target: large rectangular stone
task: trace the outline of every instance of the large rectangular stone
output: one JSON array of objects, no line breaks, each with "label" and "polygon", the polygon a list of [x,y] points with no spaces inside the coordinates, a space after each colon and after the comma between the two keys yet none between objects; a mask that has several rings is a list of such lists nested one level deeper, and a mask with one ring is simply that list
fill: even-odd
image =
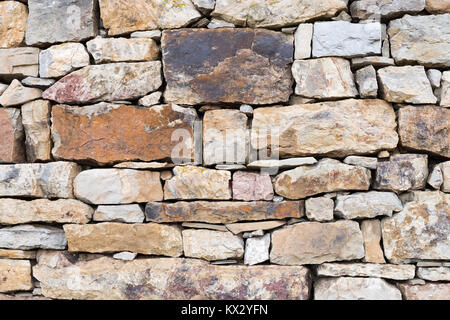
[{"label": "large rectangular stone", "polygon": [[0,77],[8,79],[30,77],[37,77],[39,72],[39,55],[40,51],[38,48],[26,47],[22,47],[20,48],[4,49],[0,49],[0,61],[3,61],[0,65]]}]

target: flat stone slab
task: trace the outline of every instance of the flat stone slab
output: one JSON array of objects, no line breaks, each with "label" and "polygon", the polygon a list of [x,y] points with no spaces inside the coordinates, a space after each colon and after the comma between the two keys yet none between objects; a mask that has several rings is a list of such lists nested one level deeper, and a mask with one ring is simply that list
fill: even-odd
[{"label": "flat stone slab", "polygon": [[397,280],[404,280],[413,279],[415,276],[415,265],[402,265],[361,263],[324,263],[317,267],[317,276],[336,277],[346,276],[355,277],[370,277],[383,278]]}]

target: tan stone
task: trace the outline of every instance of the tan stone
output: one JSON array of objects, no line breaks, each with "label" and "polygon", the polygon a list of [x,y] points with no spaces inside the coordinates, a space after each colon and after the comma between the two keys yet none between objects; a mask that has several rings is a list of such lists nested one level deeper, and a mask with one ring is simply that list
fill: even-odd
[{"label": "tan stone", "polygon": [[441,91],[440,104],[440,105],[444,107],[450,107],[450,71],[446,71],[442,73]]},{"label": "tan stone", "polygon": [[59,45],[54,45],[47,49],[40,52],[39,59],[39,75],[43,78],[58,78],[64,76],[73,71],[86,66],[90,65],[90,57],[84,45],[80,43],[64,43]]},{"label": "tan stone", "polygon": [[426,5],[425,9],[429,12],[433,14],[448,13],[450,13],[450,1],[448,0],[426,0]]},{"label": "tan stone", "polygon": [[20,77],[21,78],[29,76],[32,77],[37,77],[39,70],[39,54],[40,50],[37,48],[27,47],[23,47],[19,48],[5,49],[0,49],[0,61],[3,61],[0,65],[0,76],[8,78]]},{"label": "tan stone", "polygon": [[448,161],[441,164],[442,172],[443,176],[443,180],[442,191],[450,193],[450,161]]},{"label": "tan stone", "polygon": [[3,93],[0,97],[0,105],[5,107],[16,106],[38,99],[42,97],[42,90],[36,88],[32,88],[24,87],[18,79],[14,79],[9,86]]},{"label": "tan stone", "polygon": [[342,277],[340,276],[359,277],[369,277],[384,278],[398,280],[404,280],[413,279],[415,276],[415,265],[404,265],[382,264],[360,263],[325,263],[317,266],[317,275],[321,276]]},{"label": "tan stone", "polygon": [[450,300],[450,283],[427,283],[423,285],[414,285],[399,283],[398,286],[406,300]]},{"label": "tan stone", "polygon": [[239,223],[227,224],[226,227],[229,230],[234,234],[239,234],[245,232],[261,230],[269,230],[277,228],[286,224],[286,222],[284,221],[263,221],[261,222],[255,222]]},{"label": "tan stone", "polygon": [[2,141],[0,145],[0,163],[9,163],[24,162],[26,158],[25,155],[25,149],[23,143],[24,132],[20,110],[13,108],[0,108],[0,134]]},{"label": "tan stone", "polygon": [[14,250],[4,249],[0,249],[0,259],[25,259],[32,260],[36,258],[36,251],[32,251]]},{"label": "tan stone", "polygon": [[23,42],[25,35],[27,18],[28,16],[27,6],[21,2],[15,1],[5,1],[0,3],[0,48],[8,48],[17,47]]},{"label": "tan stone", "polygon": [[361,223],[361,229],[363,236],[365,255],[363,261],[373,263],[385,263],[384,254],[380,243],[382,234],[381,229],[381,224],[380,220],[374,219],[372,220],[363,220]]},{"label": "tan stone", "polygon": [[35,100],[37,101],[29,102],[21,107],[22,120],[25,131],[27,156],[28,161],[32,162],[41,161],[51,161],[51,150],[52,142],[51,138],[50,119],[51,106],[49,101],[43,100]]},{"label": "tan stone", "polygon": [[31,278],[31,266],[29,261],[25,260],[18,260],[0,259],[0,292],[23,291],[30,290],[33,288]]},{"label": "tan stone", "polygon": [[321,221],[328,221],[333,220],[334,208],[334,200],[329,198],[323,197],[317,197],[315,198],[310,198],[305,201],[305,209],[306,215],[310,220]]}]

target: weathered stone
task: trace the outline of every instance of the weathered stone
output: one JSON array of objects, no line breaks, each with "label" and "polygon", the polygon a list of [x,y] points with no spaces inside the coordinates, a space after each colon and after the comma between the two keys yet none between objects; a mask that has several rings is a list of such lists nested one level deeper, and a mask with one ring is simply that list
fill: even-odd
[{"label": "weathered stone", "polygon": [[239,2],[224,0],[216,0],[216,5],[214,10],[211,15],[233,23],[240,26],[246,26],[260,28],[279,28],[297,25],[297,24],[319,18],[328,18],[332,17],[341,10],[346,9],[347,2],[343,0],[304,0],[300,2],[291,0],[285,1],[247,0],[239,1]]},{"label": "weathered stone", "polygon": [[417,269],[417,276],[422,279],[430,281],[450,281],[450,268],[448,267],[440,267],[424,268],[422,267]]},{"label": "weathered stone", "polygon": [[385,263],[384,255],[380,243],[382,234],[381,229],[381,221],[374,219],[372,220],[363,220],[361,223],[361,229],[363,236],[364,241],[365,255],[363,261],[373,263]]},{"label": "weathered stone", "polygon": [[[161,105],[148,108],[141,108],[132,106],[101,103],[93,106],[79,107],[60,105],[52,107],[52,133],[54,144],[52,154],[57,159],[71,159],[81,161],[93,161],[97,163],[109,163],[138,160],[144,161],[161,160],[172,158],[172,160],[192,160],[194,151],[194,122],[197,116],[194,109],[180,107],[176,105]],[[177,129],[190,134],[181,142],[177,139],[172,139],[172,135]],[[180,148],[183,154],[177,154],[174,148]]]},{"label": "weathered stone", "polygon": [[192,0],[192,2],[197,9],[204,14],[208,14],[213,10],[215,6],[216,0]]},{"label": "weathered stone", "polygon": [[3,95],[4,90],[5,92],[8,87],[8,85],[0,83],[0,97],[2,93]]},{"label": "weathered stone", "polygon": [[267,149],[270,140],[272,152],[278,152],[281,157],[321,155],[336,156],[340,157],[351,155],[375,153],[381,150],[392,149],[397,146],[398,140],[396,129],[395,113],[391,105],[381,100],[358,100],[351,99],[346,100],[281,107],[275,107],[259,108],[255,110],[252,124],[251,141],[254,149]]},{"label": "weathered stone", "polygon": [[189,166],[178,166],[173,169],[174,177],[166,182],[164,186],[164,199],[167,200],[179,199],[183,200],[194,199],[207,199],[226,200],[231,199],[231,189],[229,183],[232,174],[228,171],[208,169],[199,167]]},{"label": "weathered stone", "polygon": [[6,258],[7,259],[26,259],[31,260],[36,258],[36,251],[32,251],[14,250],[0,249],[0,258],[2,259]]},{"label": "weathered stone", "polygon": [[425,9],[425,0],[410,0],[406,1],[402,0],[360,0],[352,2],[350,6],[352,17],[362,20],[371,20],[390,19],[401,16],[407,13],[418,13]]},{"label": "weathered stone", "polygon": [[437,88],[441,86],[442,72],[436,69],[428,69],[426,72],[428,78],[433,89]]},{"label": "weathered stone", "polygon": [[397,192],[412,190],[416,190],[425,188],[426,182],[428,175],[428,159],[427,155],[417,154],[398,154],[390,157],[389,161],[379,161],[377,167],[374,188],[380,190],[387,190]]},{"label": "weathered stone", "polygon": [[23,143],[24,133],[20,110],[13,108],[0,108],[0,136],[2,141],[0,144],[0,163],[10,163],[25,162],[25,152]]},{"label": "weathered stone", "polygon": [[47,78],[55,78],[64,76],[71,72],[83,67],[88,66],[90,62],[89,54],[83,44],[77,43],[65,43],[60,45],[54,45],[47,49],[40,52],[39,59],[39,71],[40,77]]},{"label": "weathered stone", "polygon": [[41,296],[36,296],[32,294],[28,293],[17,293],[13,295],[0,294],[0,300],[11,301],[19,301],[38,300],[52,300]]},{"label": "weathered stone", "polygon": [[28,13],[27,6],[17,1],[5,1],[0,3],[0,48],[8,48],[17,47],[23,42],[25,35],[26,28],[26,24]]},{"label": "weathered stone", "polygon": [[330,99],[355,97],[358,93],[350,67],[350,62],[341,58],[320,58],[322,59],[298,60],[294,61],[292,68],[292,72],[296,83],[295,94],[308,98],[321,99]]},{"label": "weathered stone", "polygon": [[29,290],[33,288],[31,277],[31,265],[29,261],[25,260],[18,260],[0,259],[0,279],[3,279],[0,282],[0,292],[24,291]]},{"label": "weathered stone", "polygon": [[401,103],[426,104],[435,104],[437,100],[433,93],[432,88],[426,74],[423,66],[413,66],[393,67],[391,66],[378,70],[378,76],[380,83],[380,87],[381,93],[384,99],[390,102]]},{"label": "weathered stone", "polygon": [[203,161],[204,165],[209,165],[227,163],[236,163],[241,164],[246,162],[248,152],[249,134],[247,127],[248,118],[245,114],[237,110],[225,109],[223,110],[212,110],[205,112],[203,119]]},{"label": "weathered stone", "polygon": [[129,169],[93,169],[81,172],[74,180],[74,193],[77,198],[85,202],[95,204],[119,204],[140,203],[152,201],[162,201],[163,195],[159,172],[142,171]]},{"label": "weathered stone", "polygon": [[166,162],[123,162],[113,166],[115,167],[113,168],[118,168],[137,169],[157,169],[172,168],[176,165]]},{"label": "weathered stone", "polygon": [[450,300],[450,283],[427,283],[423,285],[414,285],[399,283],[398,286],[406,300]]},{"label": "weathered stone", "polygon": [[404,280],[413,279],[415,276],[415,265],[401,265],[360,263],[324,263],[317,267],[317,276],[342,277],[342,276],[357,277],[365,277],[384,278],[398,280]]},{"label": "weathered stone", "polygon": [[151,1],[143,0],[135,0],[130,2],[126,2],[121,0],[99,0],[100,12],[102,21],[110,36],[130,33],[131,31],[162,29],[181,28],[187,26],[201,17],[201,15],[195,8],[191,1],[187,0],[155,0]]},{"label": "weathered stone", "polygon": [[442,84],[440,101],[440,105],[444,107],[450,107],[450,71],[444,71],[442,75]]},{"label": "weathered stone", "polygon": [[391,58],[378,56],[374,56],[370,57],[365,57],[353,58],[351,62],[352,64],[352,68],[360,68],[365,67],[371,65],[375,67],[382,67],[393,66],[395,65],[395,61]]},{"label": "weathered stone", "polygon": [[161,180],[165,181],[170,180],[173,176],[173,175],[172,171],[168,170],[163,170],[165,171],[161,171]]},{"label": "weathered stone", "polygon": [[148,31],[137,31],[130,34],[130,38],[149,38],[159,42],[162,34],[163,33],[159,30],[150,30]]},{"label": "weathered stone", "polygon": [[308,219],[316,221],[328,221],[333,220],[334,207],[334,203],[333,199],[328,198],[324,197],[317,197],[315,198],[310,198],[305,201],[305,212]]},{"label": "weathered stone", "polygon": [[28,0],[29,13],[26,32],[26,43],[31,46],[73,41],[78,42],[97,36],[96,0],[80,0],[76,1],[70,0],[60,0],[56,2],[52,0]]},{"label": "weathered stone", "polygon": [[295,46],[295,51],[294,56],[295,60],[306,59],[311,57],[312,45],[313,28],[313,24],[300,24],[297,29],[294,36]]},{"label": "weathered stone", "polygon": [[441,165],[443,177],[443,181],[442,190],[444,192],[450,192],[450,161],[448,161],[441,164]]},{"label": "weathered stone", "polygon": [[269,252],[271,240],[270,234],[267,234],[262,237],[256,237],[250,238],[246,240],[244,259],[244,264],[249,265],[255,265],[269,260]]},{"label": "weathered stone", "polygon": [[355,57],[367,55],[377,55],[381,54],[381,26],[379,22],[374,23],[358,24],[342,21],[333,21],[329,22],[318,22],[314,24],[312,57],[336,56],[347,57]]},{"label": "weathered stone", "polygon": [[276,264],[289,265],[318,264],[333,261],[361,259],[364,255],[363,238],[358,223],[353,221],[340,221],[332,223],[328,223],[308,222],[295,224],[279,230],[272,232],[272,247],[270,255],[270,262]]},{"label": "weathered stone", "polygon": [[0,165],[0,196],[5,197],[35,197],[58,198],[73,198],[73,188],[72,184],[75,177],[81,170],[81,167],[74,163],[66,162],[54,162],[43,164],[27,164],[5,165]]},{"label": "weathered stone", "polygon": [[32,162],[41,161],[51,161],[51,145],[52,147],[50,124],[50,114],[51,106],[49,101],[43,100],[37,100],[21,106],[22,122],[24,127],[26,140],[25,142],[28,161]]},{"label": "weathered stone", "polygon": [[322,193],[338,191],[355,190],[368,190],[370,186],[371,175],[369,170],[365,168],[347,165],[333,159],[322,159],[317,164],[310,166],[301,166],[295,169],[283,172],[277,176],[274,181],[274,188],[276,193],[288,199],[300,199]]},{"label": "weathered stone", "polygon": [[450,26],[448,22],[450,18],[450,14],[442,14],[444,15],[404,16],[403,18],[391,21],[389,24],[388,32],[391,46],[391,52],[397,64],[418,63],[427,67],[450,67]]},{"label": "weathered stone", "polygon": [[143,211],[139,205],[135,204],[127,205],[106,206],[102,205],[97,208],[94,214],[93,219],[95,221],[117,222],[132,223],[140,223],[144,222],[145,217]]},{"label": "weathered stone", "polygon": [[186,228],[201,229],[207,229],[211,230],[227,232],[229,230],[223,225],[213,224],[203,223],[187,222],[183,222],[182,225],[182,227]]},{"label": "weathered stone", "polygon": [[162,92],[157,91],[159,92],[154,92],[148,95],[143,97],[144,98],[139,99],[138,104],[146,107],[150,107],[159,104],[162,96]]},{"label": "weathered stone", "polygon": [[264,230],[269,230],[277,228],[285,224],[287,222],[283,221],[262,221],[260,222],[250,222],[238,223],[228,224],[227,223],[226,228],[234,234],[238,234],[251,231]]},{"label": "weathered stone", "polygon": [[426,5],[425,9],[429,12],[434,14],[445,13],[450,13],[450,1],[448,0],[426,0]]},{"label": "weathered stone", "polygon": [[233,194],[233,199],[236,200],[252,201],[255,200],[273,200],[273,189],[271,179],[269,175],[264,173],[259,174],[259,173],[240,171],[238,171],[233,174],[232,188]]},{"label": "weathered stone", "polygon": [[317,300],[402,300],[402,295],[399,289],[395,286],[387,282],[383,279],[377,278],[363,278],[342,277],[336,278],[320,279],[314,283],[314,299]]},{"label": "weathered stone", "polygon": [[38,265],[33,268],[33,274],[41,283],[44,296],[62,299],[160,299],[169,300],[202,299],[226,300],[231,299],[290,299],[294,300],[308,299],[311,285],[311,275],[307,268],[299,267],[257,266],[250,268],[246,266],[214,266],[205,261],[193,259],[154,258],[150,259],[139,259],[129,262],[116,260],[108,257],[87,261],[76,261],[65,253],[47,252],[41,258]]},{"label": "weathered stone", "polygon": [[435,189],[438,190],[440,189],[442,184],[443,184],[444,180],[441,164],[438,164],[433,167],[432,171],[429,175],[427,181],[427,183]]},{"label": "weathered stone", "polygon": [[150,61],[157,60],[159,55],[159,48],[156,42],[152,39],[140,38],[129,39],[125,38],[102,38],[98,37],[87,42],[87,49],[94,59],[96,64],[102,63],[119,62],[131,62]]},{"label": "weathered stone", "polygon": [[392,217],[383,219],[382,222],[382,227],[384,251],[388,260],[393,263],[406,263],[415,259],[430,260],[443,260],[450,259],[450,241],[448,237],[450,233],[450,195],[436,191],[413,192],[413,198],[411,202],[406,203],[402,211]]},{"label": "weathered stone", "polygon": [[352,156],[349,156],[345,158],[343,162],[347,164],[364,167],[370,169],[377,169],[378,159],[373,157]]},{"label": "weathered stone", "polygon": [[131,261],[135,259],[137,255],[136,253],[126,252],[121,252],[113,255],[113,258],[116,259],[126,261]]},{"label": "weathered stone", "polygon": [[[212,30],[202,29],[187,29],[168,31],[163,31],[162,42],[162,56],[164,67],[164,74],[167,86],[164,96],[166,101],[183,104],[220,103],[271,104],[281,102],[287,102],[292,92],[292,77],[290,68],[293,58],[293,36],[268,30],[238,29],[225,28]],[[266,44],[270,42],[270,49]]]},{"label": "weathered stone", "polygon": [[0,248],[25,250],[38,249],[38,248],[45,249],[61,250],[65,249],[67,243],[64,231],[61,229],[53,227],[36,225],[20,225],[18,226],[2,228],[0,230]]},{"label": "weathered stone", "polygon": [[32,88],[24,87],[19,80],[14,79],[11,83],[9,87],[4,91],[0,98],[0,105],[5,107],[16,106],[41,98],[42,94],[42,90],[36,88]]},{"label": "weathered stone", "polygon": [[15,199],[0,199],[0,224],[19,224],[39,222],[54,223],[87,223],[90,221],[94,211],[91,207],[77,200],[71,199],[63,199],[52,201],[45,199],[40,199],[31,201],[27,201]]},{"label": "weathered stone", "polygon": [[209,19],[207,23],[207,28],[209,29],[228,28],[234,28],[235,26],[234,24],[221,20],[213,18],[210,22]]},{"label": "weathered stone", "polygon": [[52,85],[57,81],[53,79],[46,79],[35,77],[27,77],[21,81],[23,85],[31,87],[36,87],[40,89],[46,89]]},{"label": "weathered stone", "polygon": [[34,77],[38,77],[39,67],[39,54],[40,50],[38,48],[26,47],[21,47],[23,48],[0,49],[0,59],[2,62],[0,65],[0,77],[5,78],[21,78],[29,76]]},{"label": "weathered stone", "polygon": [[109,101],[132,100],[143,96],[158,89],[162,85],[161,70],[161,61],[153,61],[151,62],[129,63],[119,63],[89,66],[85,67],[66,76],[57,82],[43,93],[43,98],[63,103],[89,103],[101,101]]},{"label": "weathered stone", "polygon": [[276,219],[299,218],[304,215],[304,205],[303,201],[264,202],[265,201],[249,202],[213,202],[200,201],[196,202],[157,203],[157,202],[148,203],[145,210],[147,221],[152,221],[160,223],[167,222],[180,222],[189,221],[215,223],[225,224],[241,221],[252,221]]},{"label": "weathered stone", "polygon": [[302,158],[294,158],[279,160],[257,160],[248,164],[247,167],[250,169],[269,169],[278,168],[283,169],[296,167],[304,165],[308,165],[317,163],[316,159],[312,157],[306,157]]},{"label": "weathered stone", "polygon": [[378,93],[378,86],[376,72],[373,66],[371,65],[358,70],[357,71],[355,77],[357,85],[358,85],[359,93],[362,98],[376,98]]},{"label": "weathered stone", "polygon": [[402,146],[408,149],[422,151],[427,151],[434,154],[446,157],[450,157],[450,134],[449,130],[450,116],[450,109],[431,106],[421,106],[419,107],[411,106],[399,108],[398,117],[400,142]]}]

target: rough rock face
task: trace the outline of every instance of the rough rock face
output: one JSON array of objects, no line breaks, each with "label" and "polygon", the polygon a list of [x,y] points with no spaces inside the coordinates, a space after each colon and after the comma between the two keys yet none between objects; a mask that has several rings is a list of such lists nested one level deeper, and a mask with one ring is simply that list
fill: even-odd
[{"label": "rough rock face", "polygon": [[450,283],[427,283],[423,285],[411,285],[402,283],[398,285],[406,300],[450,300]]},{"label": "rough rock face", "polygon": [[450,107],[450,71],[447,71],[442,73],[442,83],[440,105],[444,107]]},{"label": "rough rock face", "polygon": [[433,106],[407,106],[399,109],[398,114],[398,118],[400,142],[403,147],[413,150],[424,150],[434,154],[446,157],[450,157],[450,132],[449,128],[450,118],[450,109]]},{"label": "rough rock face", "polygon": [[249,222],[226,224],[226,228],[234,234],[239,234],[241,233],[260,230],[261,231],[274,229],[284,225],[287,222],[283,221],[279,221],[276,220],[272,221],[250,222]]},{"label": "rough rock face", "polygon": [[92,253],[128,251],[138,253],[150,255],[161,255],[175,257],[181,256],[183,253],[181,230],[176,226],[172,226],[152,223],[146,224],[101,223],[96,224],[80,225],[64,225],[64,229],[68,243],[68,250],[72,252],[88,252]]},{"label": "rough rock face", "polygon": [[163,195],[159,172],[142,171],[127,169],[93,169],[81,172],[74,180],[74,193],[77,198],[87,203],[100,204],[120,204],[137,203],[153,201],[162,201]]},{"label": "rough rock face", "polygon": [[448,267],[433,267],[431,268],[418,268],[417,272],[417,276],[422,279],[430,281],[450,281],[450,268]]},{"label": "rough rock face", "polygon": [[211,16],[213,16],[240,26],[247,26],[261,28],[261,27],[270,28],[278,28],[291,26],[317,18],[321,18],[332,17],[341,10],[346,9],[346,1],[342,0],[304,0],[300,2],[294,0],[282,1],[250,0],[245,0],[237,2],[224,0],[216,0],[216,4]]},{"label": "rough rock face", "polygon": [[426,0],[426,10],[431,13],[437,14],[442,13],[450,13],[450,1],[448,0]]},{"label": "rough rock face", "polygon": [[0,229],[0,248],[15,249],[24,250],[39,249],[37,248],[46,249],[61,250],[65,249],[67,243],[64,232],[62,229],[47,226],[33,225],[18,225],[20,226],[9,227]]},{"label": "rough rock face", "polygon": [[[33,274],[41,283],[44,295],[48,297],[67,299],[163,299],[167,300],[182,299],[227,299],[289,299],[296,300],[309,298],[311,282],[311,275],[307,268],[300,267],[258,266],[250,268],[243,266],[216,266],[200,260],[167,258],[155,259],[140,259],[128,262],[117,260],[107,257],[86,261],[70,258],[67,253],[45,252],[40,256],[38,265],[33,268]],[[50,263],[56,259],[57,263]],[[145,276],[151,273],[151,277]]]},{"label": "rough rock face", "polygon": [[267,234],[261,237],[255,237],[247,239],[245,249],[244,264],[249,265],[253,265],[264,262],[269,260],[269,252],[271,241],[271,234]]},{"label": "rough rock face", "polygon": [[[176,105],[161,105],[148,108],[143,108],[126,105],[119,105],[104,103],[83,107],[76,107],[60,105],[52,107],[52,133],[54,144],[52,152],[55,159],[67,159],[100,163],[110,163],[135,160],[146,161],[169,159],[173,156],[173,160],[191,160],[193,156],[194,142],[193,143],[194,123],[197,115],[194,109],[180,107]],[[172,139],[172,135],[177,129],[189,133],[189,139],[183,139],[183,142]],[[185,155],[171,154],[176,146],[184,150]]]},{"label": "rough rock face", "polygon": [[0,76],[5,77],[16,77],[21,78],[28,77],[37,77],[39,70],[39,54],[40,50],[38,48],[26,47],[22,47],[20,48],[4,49],[0,49],[0,58],[2,62],[0,65]]},{"label": "rough rock face", "polygon": [[273,144],[274,151],[279,152],[280,157],[319,155],[342,156],[360,154],[375,153],[381,150],[392,149],[397,146],[398,140],[394,110],[389,104],[381,100],[357,100],[352,99],[333,102],[325,102],[317,104],[306,104],[283,107],[275,107],[259,108],[255,110],[252,125],[251,142],[254,149],[263,149],[267,148],[269,141],[279,141],[279,147]]},{"label": "rough rock face", "polygon": [[450,14],[444,14],[442,15],[414,16],[407,15],[400,19],[389,22],[388,32],[390,40],[392,56],[398,64],[415,63],[419,63],[427,67],[450,67],[450,26],[448,22],[450,18]]},{"label": "rough rock face", "polygon": [[355,75],[356,79],[357,86],[358,84],[359,93],[362,98],[376,98],[378,94],[378,85],[377,81],[376,72],[373,66],[370,65],[358,70]]},{"label": "rough rock face", "polygon": [[342,278],[319,279],[314,285],[314,299],[317,300],[401,300],[402,296],[400,290],[395,286],[382,279],[376,278],[363,278],[341,277]]},{"label": "rough rock face", "polygon": [[292,91],[292,79],[290,68],[293,58],[293,36],[267,30],[237,29],[225,28],[212,30],[188,29],[169,31],[164,31],[161,42],[164,68],[164,74],[167,86],[164,96],[166,101],[182,104],[219,103],[271,104],[281,102],[287,102]]},{"label": "rough rock face", "polygon": [[17,47],[23,42],[25,35],[26,25],[28,14],[27,6],[20,2],[16,1],[5,1],[0,3],[0,48],[8,48]]},{"label": "rough rock face", "polygon": [[242,171],[238,171],[233,174],[232,188],[233,194],[233,199],[236,200],[252,201],[257,200],[273,200],[273,189],[271,180],[269,174],[262,174]]},{"label": "rough rock face", "polygon": [[270,255],[270,259],[271,263],[287,265],[318,264],[329,261],[334,261],[360,259],[364,256],[363,238],[358,223],[354,221],[340,221],[332,223],[324,223],[310,222],[300,223],[272,232],[272,249]]},{"label": "rough rock face", "polygon": [[200,201],[196,202],[159,203],[155,202],[148,203],[145,210],[147,221],[152,221],[160,223],[169,222],[179,222],[190,221],[199,222],[218,223],[222,224],[240,221],[250,221],[276,219],[299,218],[304,215],[304,205],[303,201],[294,201],[272,202],[259,201],[253,202],[215,202]]},{"label": "rough rock face", "polygon": [[361,229],[363,236],[364,240],[365,256],[363,261],[373,263],[385,263],[384,254],[380,244],[382,233],[381,228],[381,224],[380,220],[374,219],[364,220],[361,223]]},{"label": "rough rock face", "polygon": [[413,279],[415,276],[415,265],[399,265],[381,264],[359,263],[325,263],[318,266],[317,271],[317,276],[324,276],[339,277],[343,276],[358,277],[375,277],[399,280],[404,280]]},{"label": "rough rock face", "polygon": [[404,263],[415,259],[432,260],[444,260],[450,258],[450,240],[447,238],[450,233],[450,195],[436,191],[413,192],[413,201],[406,203],[402,211],[392,217],[383,219],[382,224],[384,251],[388,260],[393,263]]},{"label": "rough rock face", "polygon": [[18,106],[27,102],[41,98],[42,94],[42,90],[35,88],[31,88],[23,86],[19,80],[14,79],[9,86],[3,93],[0,97],[0,105],[7,107],[14,106]]},{"label": "rough rock face", "polygon": [[295,46],[295,50],[294,55],[295,60],[299,60],[311,57],[311,53],[312,47],[311,47],[313,32],[313,23],[305,23],[298,26],[294,35]]},{"label": "rough rock face", "polygon": [[0,163],[11,163],[22,162],[25,160],[24,153],[24,149],[23,142],[24,132],[22,123],[21,118],[21,113],[19,109],[9,108],[0,108],[0,134],[2,141],[0,145]]},{"label": "rough rock face", "polygon": [[333,199],[328,198],[324,197],[317,197],[315,198],[310,198],[305,201],[305,212],[308,219],[316,221],[328,221],[333,220],[334,207],[334,203]]},{"label": "rough rock face", "polygon": [[51,43],[66,42],[70,41],[77,42],[93,37],[97,34],[96,3],[94,0],[80,0],[76,1],[70,0],[59,0],[56,2],[52,0],[28,0],[29,15],[27,24],[26,41],[27,45],[41,45]]},{"label": "rough rock face", "polygon": [[372,19],[390,19],[401,16],[407,13],[418,13],[425,9],[425,0],[410,0],[406,1],[402,0],[359,0],[353,2],[350,6],[350,10],[353,17],[359,18],[361,20]]},{"label": "rough rock face", "polygon": [[201,15],[195,8],[190,0],[154,0],[150,1],[144,0],[125,1],[121,0],[99,0],[101,18],[104,26],[107,29],[110,36],[124,34],[139,30],[149,30],[179,28],[184,27],[199,19]]},{"label": "rough rock face", "polygon": [[56,78],[61,77],[75,70],[90,65],[90,57],[83,44],[79,43],[65,43],[60,45],[55,45],[47,49],[40,52],[39,61],[39,71],[40,77],[47,78]]},{"label": "rough rock face", "polygon": [[442,170],[443,178],[442,191],[445,192],[450,192],[450,161],[449,161],[442,163]]},{"label": "rough rock face", "polygon": [[53,100],[59,103],[89,103],[103,101],[111,101],[130,100],[138,98],[158,89],[162,85],[161,72],[161,61],[153,61],[151,62],[129,63],[120,63],[88,66],[72,73],[64,77],[44,92],[43,95],[44,99]]},{"label": "rough rock face", "polygon": [[276,193],[289,199],[300,199],[322,193],[338,191],[355,190],[368,190],[370,186],[371,175],[369,170],[365,168],[347,165],[333,159],[323,159],[316,164],[311,166],[301,166],[295,169],[283,172],[277,176],[274,181],[274,188]]},{"label": "rough rock face", "polygon": [[129,205],[104,205],[98,206],[94,214],[93,219],[94,221],[113,222],[136,223],[140,223],[144,222],[145,217],[142,208],[137,204],[131,204]]},{"label": "rough rock face", "polygon": [[29,290],[33,288],[31,276],[31,266],[30,261],[26,260],[18,260],[0,259],[0,279],[3,279],[0,283],[0,292],[24,291]]}]

